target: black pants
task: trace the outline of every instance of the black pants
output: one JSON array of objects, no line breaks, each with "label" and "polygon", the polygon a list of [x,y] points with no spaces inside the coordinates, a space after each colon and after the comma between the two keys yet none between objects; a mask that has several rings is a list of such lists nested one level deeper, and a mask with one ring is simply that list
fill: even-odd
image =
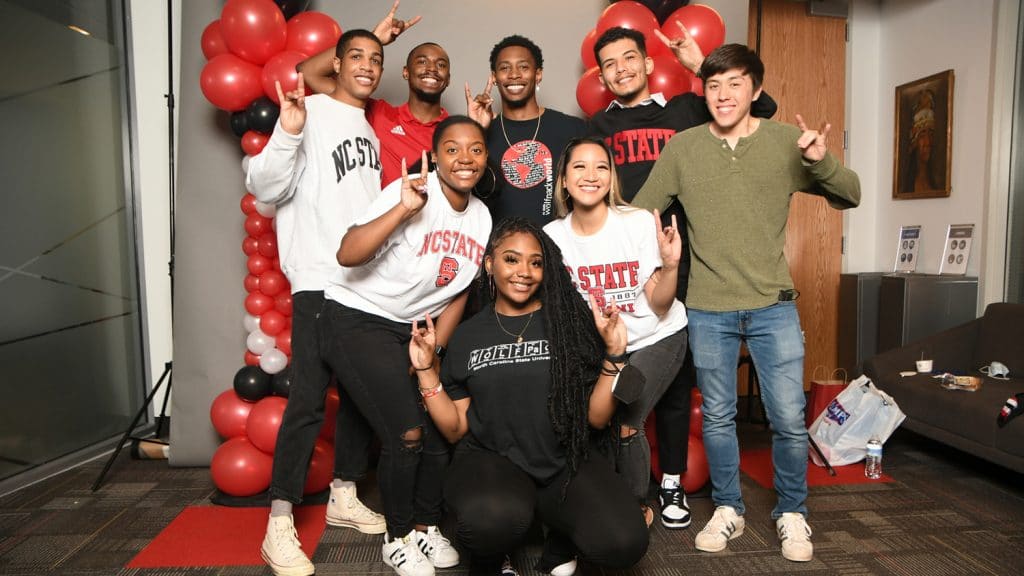
[{"label": "black pants", "polygon": [[400,537],[409,533],[416,523],[436,526],[440,521],[442,501],[442,482],[449,459],[448,444],[436,429],[424,409],[415,381],[411,375],[408,354],[410,326],[344,306],[329,299],[319,320],[321,352],[355,406],[381,441],[381,456],[377,470],[387,528],[392,537]]},{"label": "black pants", "polygon": [[464,443],[456,451],[444,484],[444,496],[457,521],[456,539],[471,555],[471,574],[495,574],[504,556],[520,546],[532,523],[535,511],[550,530],[538,570],[546,571],[578,554],[580,558],[597,565],[615,568],[628,568],[640,560],[647,550],[649,533],[640,510],[624,479],[614,472],[610,464],[595,456],[583,463],[561,498],[567,470],[545,485],[538,484],[519,467],[503,456],[483,449],[466,448]]},{"label": "black pants", "polygon": [[[297,504],[301,502],[309,462],[324,419],[325,396],[330,382],[331,373],[321,354],[321,344],[316,322],[325,304],[324,292],[320,291],[304,291],[293,294],[292,337],[292,382],[286,407],[276,441],[270,492],[271,498],[284,500]],[[373,431],[355,409],[339,385],[341,401],[335,440],[335,476],[348,480],[357,480],[365,476],[367,465],[367,452]]]},{"label": "black pants", "polygon": [[658,447],[659,464],[663,473],[670,474],[684,474],[686,470],[691,409],[691,390],[697,380],[692,355],[687,345],[685,361],[668,388],[655,406],[656,424],[656,432]]}]

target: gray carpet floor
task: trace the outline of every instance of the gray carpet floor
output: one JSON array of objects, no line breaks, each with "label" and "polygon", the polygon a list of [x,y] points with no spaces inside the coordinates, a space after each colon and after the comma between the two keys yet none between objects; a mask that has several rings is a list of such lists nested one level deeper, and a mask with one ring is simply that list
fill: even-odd
[{"label": "gray carpet floor", "polygon": [[[706,492],[690,499],[695,523],[687,530],[669,531],[656,524],[652,529],[650,550],[642,562],[627,572],[610,572],[583,565],[578,574],[620,574],[662,576],[703,575],[733,576],[779,574],[822,575],[1024,575],[1024,477],[901,430],[885,446],[884,469],[896,482],[811,488],[808,504],[815,548],[814,561],[798,564],[782,559],[770,514],[775,495],[743,475],[742,486],[747,507],[745,532],[722,553],[708,554],[694,550],[693,537],[714,509]],[[99,492],[89,491],[104,462],[92,462],[0,499],[0,574],[18,575],[119,576],[271,575],[266,567],[179,568],[134,570],[123,567],[188,505],[208,505],[215,490],[207,469],[170,469],[165,461],[131,460],[126,449],[115,463]],[[318,576],[393,574],[380,560],[380,538],[328,526],[314,555]],[[540,551],[539,542],[521,549],[512,560],[522,576],[536,574],[532,567]],[[741,424],[741,447],[767,447],[770,438],[761,426]],[[360,492],[372,504],[380,498],[371,483]],[[463,567],[438,572],[443,575],[465,574]]]}]

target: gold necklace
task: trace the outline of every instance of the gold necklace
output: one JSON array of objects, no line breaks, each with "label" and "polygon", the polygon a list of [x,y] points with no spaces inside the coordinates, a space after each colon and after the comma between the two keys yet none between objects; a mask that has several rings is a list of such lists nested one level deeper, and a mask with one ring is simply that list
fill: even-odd
[{"label": "gold necklace", "polygon": [[516,339],[516,343],[523,343],[523,335],[532,321],[533,316],[536,310],[530,313],[527,321],[521,331],[517,334],[510,332],[504,328],[501,322],[499,313],[495,309],[495,315],[498,326],[506,334]]},{"label": "gold necklace", "polygon": [[[510,148],[513,146],[507,134],[505,127],[502,113],[499,117],[499,122],[506,142]],[[540,114],[538,115],[536,128],[534,133],[531,139],[535,141],[538,134],[541,123],[542,116],[545,110],[541,110]]]}]

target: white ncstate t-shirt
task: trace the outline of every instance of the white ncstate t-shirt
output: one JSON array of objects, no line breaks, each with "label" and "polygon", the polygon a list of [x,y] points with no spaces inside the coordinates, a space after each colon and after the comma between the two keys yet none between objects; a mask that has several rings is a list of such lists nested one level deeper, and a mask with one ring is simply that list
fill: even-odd
[{"label": "white ncstate t-shirt", "polygon": [[[354,267],[342,267],[325,291],[327,297],[349,307],[399,322],[422,320],[427,312],[435,319],[457,295],[469,286],[478,273],[491,228],[491,218],[486,206],[477,198],[471,195],[466,209],[459,213],[450,204],[441,189],[436,173],[431,172],[427,180],[427,201],[423,209],[393,232],[368,263]],[[401,179],[388,185],[363,216],[356,219],[353,225],[365,224],[385,213],[400,202]]]},{"label": "white ncstate t-shirt", "polygon": [[601,306],[611,302],[617,303],[628,332],[627,352],[635,351],[676,333],[688,324],[684,305],[676,299],[661,319],[651,309],[644,290],[645,283],[662,263],[658,246],[654,215],[648,211],[627,207],[609,210],[605,224],[599,232],[588,236],[577,235],[572,229],[571,220],[572,214],[548,224],[543,228],[562,251],[564,262],[577,289],[584,299],[592,292]]}]

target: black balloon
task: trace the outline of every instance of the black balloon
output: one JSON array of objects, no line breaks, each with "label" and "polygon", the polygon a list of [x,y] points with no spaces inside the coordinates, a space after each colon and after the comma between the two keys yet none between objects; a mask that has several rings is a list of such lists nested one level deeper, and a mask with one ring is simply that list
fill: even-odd
[{"label": "black balloon", "polygon": [[289,19],[296,14],[303,11],[308,7],[310,0],[275,0],[275,2],[284,14],[285,19]]},{"label": "black balloon", "polygon": [[243,110],[231,113],[230,116],[230,127],[233,134],[240,138],[249,130],[247,115],[247,112]]},{"label": "black balloon", "polygon": [[288,366],[279,372],[273,375],[272,380],[272,391],[273,395],[287,398],[292,384],[292,367],[290,363]]},{"label": "black balloon", "polygon": [[264,96],[253,101],[245,111],[249,129],[265,134],[271,134],[279,116],[279,107],[271,100]]},{"label": "black balloon", "polygon": [[[643,5],[649,9],[656,17],[659,24],[664,24],[668,17],[679,8],[689,4],[689,0],[637,0]],[[612,4],[616,0],[612,0]]]},{"label": "black balloon", "polygon": [[272,376],[257,366],[246,365],[237,372],[234,378],[233,387],[237,395],[243,400],[249,402],[256,402],[269,395],[272,389]]}]

